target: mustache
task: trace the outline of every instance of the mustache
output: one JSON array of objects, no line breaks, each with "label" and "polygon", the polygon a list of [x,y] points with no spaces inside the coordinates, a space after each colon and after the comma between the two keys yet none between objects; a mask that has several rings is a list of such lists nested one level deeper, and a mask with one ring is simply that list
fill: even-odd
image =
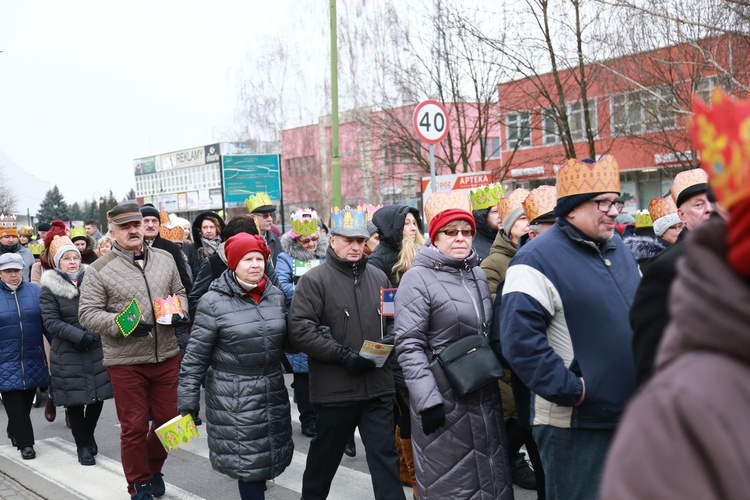
[{"label": "mustache", "polygon": [[128,238],[141,238],[141,234],[139,233],[130,233],[129,235],[128,233]]}]

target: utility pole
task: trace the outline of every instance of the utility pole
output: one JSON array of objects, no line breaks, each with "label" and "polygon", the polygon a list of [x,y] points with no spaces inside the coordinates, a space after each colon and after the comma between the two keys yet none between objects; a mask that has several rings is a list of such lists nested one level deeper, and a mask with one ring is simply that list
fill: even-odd
[{"label": "utility pole", "polygon": [[341,207],[342,203],[341,180],[341,161],[339,147],[339,124],[338,101],[338,75],[337,36],[337,25],[336,4],[337,0],[330,0],[331,52],[331,173],[332,207]]}]

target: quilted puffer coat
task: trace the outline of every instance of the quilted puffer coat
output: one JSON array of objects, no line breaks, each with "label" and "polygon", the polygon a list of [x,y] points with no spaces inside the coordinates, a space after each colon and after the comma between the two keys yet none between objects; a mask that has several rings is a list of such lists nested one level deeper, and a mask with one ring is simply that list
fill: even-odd
[{"label": "quilted puffer coat", "polygon": [[201,380],[205,374],[206,418],[208,422],[208,442],[212,467],[232,478],[245,481],[270,480],[282,473],[291,462],[293,454],[293,443],[289,397],[280,368],[282,348],[286,338],[286,312],[283,292],[268,283],[258,304],[238,286],[230,269],[211,284],[209,291],[201,298],[185,356],[182,360],[178,392],[178,406],[181,411],[192,411],[198,407]]},{"label": "quilted puffer coat", "polygon": [[43,330],[41,313],[39,305],[40,287],[27,281],[22,281],[14,292],[4,282],[0,281],[0,392],[28,389],[47,386],[50,380],[43,345],[43,334],[51,341],[51,336]]},{"label": "quilted puffer coat", "polygon": [[[420,500],[451,498],[462,499],[513,499],[501,398],[497,384],[491,384],[462,398],[457,397],[436,361],[432,367],[432,349],[439,353],[458,338],[477,334],[481,319],[480,306],[484,311],[485,322],[491,321],[492,309],[485,274],[477,265],[478,257],[474,250],[466,260],[457,260],[441,254],[434,246],[425,246],[418,252],[412,268],[403,276],[395,302],[395,346],[409,391],[415,467]],[[424,435],[420,420],[420,412],[442,404],[446,415],[446,424],[430,435]]]},{"label": "quilted puffer coat", "polygon": [[79,291],[86,271],[79,272],[76,287],[65,273],[55,270],[48,270],[43,273],[41,280],[42,291],[40,296],[41,308],[45,329],[53,335],[50,352],[50,368],[54,393],[54,401],[57,406],[80,406],[112,398],[113,394],[109,377],[103,365],[103,356],[101,340],[97,334],[97,339],[91,347],[82,351],[78,346],[86,331],[80,324],[78,319]]},{"label": "quilted puffer coat", "polygon": [[[161,362],[177,355],[179,350],[173,327],[156,323],[153,308],[153,300],[177,294],[185,311],[189,308],[177,267],[172,256],[165,251],[144,246],[144,268],[134,261],[134,252],[125,250],[117,242],[108,254],[100,258],[87,268],[86,277],[80,290],[79,317],[80,323],[86,330],[100,334],[103,344],[104,366],[129,365]],[[155,325],[150,335],[143,337],[123,337],[115,321],[116,316],[126,309],[134,297],[138,301],[143,320]]]}]

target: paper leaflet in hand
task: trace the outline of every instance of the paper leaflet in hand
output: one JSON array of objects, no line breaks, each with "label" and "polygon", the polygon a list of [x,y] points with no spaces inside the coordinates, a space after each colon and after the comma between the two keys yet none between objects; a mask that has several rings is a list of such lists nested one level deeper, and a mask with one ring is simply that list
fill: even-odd
[{"label": "paper leaflet in hand", "polygon": [[194,438],[199,436],[198,430],[191,415],[188,414],[184,416],[176,416],[156,429],[155,433],[163,445],[167,452],[178,449],[180,445],[188,443]]},{"label": "paper leaflet in hand", "polygon": [[124,337],[128,337],[133,332],[140,321],[142,315],[140,307],[136,299],[134,297],[124,311],[115,317],[115,321],[120,331]]},{"label": "paper leaflet in hand", "polygon": [[163,299],[159,298],[155,299],[153,305],[157,323],[167,325],[171,324],[173,314],[178,314],[183,316],[184,312],[179,298],[175,295],[170,295]]},{"label": "paper leaflet in hand", "polygon": [[395,299],[397,288],[380,288],[380,311],[382,316],[389,316],[391,317],[395,315]]},{"label": "paper leaflet in hand", "polygon": [[383,367],[394,347],[393,345],[388,345],[368,340],[366,340],[363,345],[359,353],[359,355],[374,362],[378,368]]}]

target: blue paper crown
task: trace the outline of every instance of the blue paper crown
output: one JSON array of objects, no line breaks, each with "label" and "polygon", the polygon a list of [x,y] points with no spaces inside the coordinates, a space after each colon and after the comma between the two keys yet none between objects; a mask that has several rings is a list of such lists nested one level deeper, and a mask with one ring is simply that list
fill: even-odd
[{"label": "blue paper crown", "polygon": [[335,206],[331,211],[332,231],[340,231],[348,229],[353,229],[367,231],[367,210],[366,206],[357,206],[355,209],[347,205],[342,210]]}]

